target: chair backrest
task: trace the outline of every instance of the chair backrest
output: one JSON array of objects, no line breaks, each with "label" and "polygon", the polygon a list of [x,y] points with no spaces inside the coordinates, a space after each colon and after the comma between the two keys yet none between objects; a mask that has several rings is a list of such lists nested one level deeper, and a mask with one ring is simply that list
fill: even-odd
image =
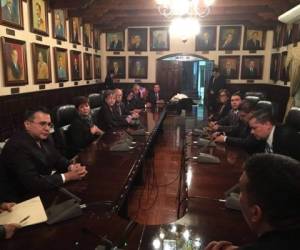
[{"label": "chair backrest", "polygon": [[298,107],[292,107],[288,113],[287,117],[286,118],[285,124],[290,126],[294,128],[299,132],[300,130],[300,108]]},{"label": "chair backrest", "polygon": [[69,158],[73,156],[71,155],[70,154],[70,147],[68,141],[69,141],[68,136],[68,130],[70,125],[75,117],[76,117],[77,113],[76,109],[74,105],[65,105],[57,108],[54,112],[54,130],[55,128],[54,135],[53,135],[56,146],[60,152],[64,155]]},{"label": "chair backrest", "polygon": [[256,105],[256,109],[263,109],[267,111],[273,112],[273,105],[271,101],[258,101]]},{"label": "chair backrest", "polygon": [[253,96],[249,95],[250,96],[245,96],[245,98],[243,98],[251,103],[251,104],[256,105],[260,100],[261,99],[257,96]]},{"label": "chair backrest", "polygon": [[93,93],[89,95],[88,98],[90,107],[93,111],[94,108],[98,108],[98,107],[102,106],[102,101],[101,94],[95,93]]}]

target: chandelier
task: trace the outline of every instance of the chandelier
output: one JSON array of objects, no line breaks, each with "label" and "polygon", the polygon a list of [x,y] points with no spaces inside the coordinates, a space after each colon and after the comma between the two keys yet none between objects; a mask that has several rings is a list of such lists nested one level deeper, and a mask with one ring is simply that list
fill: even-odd
[{"label": "chandelier", "polygon": [[171,17],[181,17],[185,16],[194,17],[198,17],[202,18],[210,14],[211,6],[212,6],[214,2],[214,0],[156,0],[157,5],[159,13],[164,16],[168,18]]}]

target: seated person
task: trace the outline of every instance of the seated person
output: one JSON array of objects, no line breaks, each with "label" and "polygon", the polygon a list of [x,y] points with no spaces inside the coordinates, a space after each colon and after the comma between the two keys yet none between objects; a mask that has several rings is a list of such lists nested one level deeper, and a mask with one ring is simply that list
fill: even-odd
[{"label": "seated person", "polygon": [[218,121],[210,122],[209,125],[212,131],[229,132],[235,128],[236,126],[237,128],[239,118],[238,115],[239,110],[238,109],[240,104],[242,100],[240,93],[234,93],[231,97],[231,109],[228,114],[228,115]]},{"label": "seated person", "polygon": [[140,113],[142,110],[142,108],[136,108],[134,97],[134,95],[132,91],[130,91],[127,96],[126,98],[125,105],[126,109],[130,112]]},{"label": "seated person", "polygon": [[247,245],[238,247],[227,241],[212,241],[206,246],[205,250],[291,250],[299,249],[300,222],[300,217],[299,213],[300,209],[300,163],[292,158],[286,156],[275,154],[257,154],[247,160],[242,174],[239,181],[240,191],[240,204],[243,215],[250,228],[259,237],[256,241]]},{"label": "seated person", "polygon": [[255,139],[255,138],[252,134],[251,136],[250,130],[251,130],[248,124],[249,120],[251,117],[254,111],[254,105],[250,102],[246,100],[243,100],[240,105],[239,108],[239,112],[238,114],[239,118],[238,125],[233,130],[228,133],[221,133],[217,132],[213,134],[213,137],[215,137],[215,142],[225,143],[230,146],[233,146],[242,148],[248,152],[249,153],[255,153],[260,146],[261,148],[261,142]]},{"label": "seated person", "polygon": [[129,110],[128,108],[123,101],[123,92],[122,90],[117,88],[118,89],[114,89],[114,93],[116,101],[114,107],[118,115],[122,116],[120,117],[125,117],[129,115],[132,115],[134,117],[139,117],[139,115],[137,111],[135,110]]},{"label": "seated person", "polygon": [[[36,108],[31,110],[26,111],[24,122],[25,129],[12,136],[4,146],[1,156],[2,165],[4,168],[10,183],[17,195],[16,200],[20,200],[38,195],[43,192],[57,187],[68,181],[82,179],[87,173],[86,168],[78,164],[70,164],[68,160],[61,155],[55,148],[49,135],[52,124],[49,112],[43,108]],[[51,174],[55,170],[58,172]]]},{"label": "seated person", "polygon": [[[13,224],[8,224],[0,225],[0,239],[10,239],[14,234],[17,229],[21,227],[21,225],[12,223]],[[12,211],[12,207],[16,204],[15,203],[11,203],[5,202],[0,204],[0,213],[3,211]]]},{"label": "seated person", "polygon": [[88,102],[88,98],[83,96],[78,96],[80,97],[75,98],[75,106],[77,110],[78,115],[72,122],[70,126],[68,131],[71,147],[74,151],[75,154],[79,152],[82,148],[83,149],[100,135],[104,132],[98,128],[95,124],[92,118],[91,113],[90,107]]},{"label": "seated person", "polygon": [[116,101],[114,93],[112,90],[106,90],[104,94],[104,104],[101,109],[99,113],[98,119],[98,123],[101,129],[105,131],[125,127],[129,125],[132,119],[131,115],[130,117],[129,115],[125,120],[124,118],[119,116],[115,110],[114,106]]},{"label": "seated person", "polygon": [[218,103],[216,108],[216,112],[214,114],[210,115],[209,120],[212,121],[217,121],[222,119],[226,117],[228,114],[231,108],[230,99],[230,95],[229,91],[225,89],[221,89],[218,94]]},{"label": "seated person", "polygon": [[300,134],[293,128],[286,125],[275,125],[272,114],[262,109],[255,111],[249,121],[249,125],[251,129],[251,132],[256,139],[261,141],[264,145],[259,150],[259,152],[276,153],[286,155],[298,160],[300,160],[300,149],[299,145],[300,139]]},{"label": "seated person", "polygon": [[154,84],[153,86],[153,90],[149,93],[148,97],[148,101],[147,106],[150,107],[152,105],[153,106],[157,104],[164,104],[164,100],[161,95],[160,90],[160,85],[158,84]]},{"label": "seated person", "polygon": [[134,84],[131,91],[133,93],[132,104],[134,109],[143,109],[145,106],[145,101],[144,101],[142,96],[141,93],[141,89],[139,85],[138,84]]}]

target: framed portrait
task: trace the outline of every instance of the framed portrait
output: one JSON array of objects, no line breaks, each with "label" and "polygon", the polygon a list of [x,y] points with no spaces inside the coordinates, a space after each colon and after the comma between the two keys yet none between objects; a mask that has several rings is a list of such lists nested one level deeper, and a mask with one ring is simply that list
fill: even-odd
[{"label": "framed portrait", "polygon": [[219,56],[219,65],[221,73],[226,79],[239,79],[240,60],[240,56]]},{"label": "framed portrait", "polygon": [[94,55],[94,78],[96,79],[100,79],[101,77],[101,56],[99,55]]},{"label": "framed portrait", "polygon": [[83,26],[83,46],[88,47],[92,47],[92,25],[89,23],[84,23]]},{"label": "framed portrait", "polygon": [[57,82],[62,82],[67,81],[69,80],[68,69],[68,60],[67,49],[57,48],[59,47],[54,47],[54,51],[55,69],[55,77]]},{"label": "framed portrait", "polygon": [[283,28],[283,24],[279,23],[276,25],[275,26],[273,30],[273,48],[280,48],[278,47],[282,46],[282,42],[283,38],[282,40]]},{"label": "framed portrait", "polygon": [[196,51],[205,51],[216,50],[216,43],[217,27],[215,26],[205,26],[207,27],[202,27],[201,30],[200,35],[199,33],[196,37],[195,45],[196,43]]},{"label": "framed portrait", "polygon": [[270,79],[276,81],[278,80],[280,65],[280,53],[274,53],[276,54],[272,54],[271,60],[270,75]]},{"label": "framed portrait", "polygon": [[38,34],[44,35],[48,35],[48,1],[46,0],[29,0],[29,5],[31,16],[31,31]]},{"label": "framed portrait", "polygon": [[109,51],[124,51],[124,49],[125,37],[124,32],[107,32],[106,35],[106,50]]},{"label": "framed portrait", "polygon": [[35,43],[33,43],[32,46],[32,53],[33,67],[34,77],[35,83],[39,84],[40,83],[48,83],[52,81],[51,70],[51,61],[50,50],[50,46],[43,45]]},{"label": "framed portrait", "polygon": [[128,31],[128,50],[131,51],[147,51],[147,35],[148,29],[146,28],[129,28]]},{"label": "framed portrait", "polygon": [[100,43],[100,37],[101,33],[99,29],[94,29],[94,40],[93,38],[94,44],[94,49],[99,50],[101,49],[100,45],[101,41]]},{"label": "framed portrait", "polygon": [[81,18],[79,17],[70,17],[69,20],[69,28],[70,38],[70,42],[78,44],[81,44],[81,29],[80,31],[81,23]]},{"label": "framed portrait", "polygon": [[280,66],[280,80],[286,83],[289,81],[289,76],[288,69],[285,68],[286,60],[287,60],[287,56],[288,54],[286,50],[284,53],[283,51],[281,55]]},{"label": "framed portrait", "polygon": [[27,61],[26,54],[26,42],[9,38],[2,37],[2,42],[3,70],[5,82],[4,86],[8,87],[13,86],[17,86],[26,85],[28,82]]},{"label": "framed portrait", "polygon": [[244,38],[244,42],[243,49],[246,50],[254,51],[257,50],[264,50],[265,46],[266,35],[266,31],[265,30],[260,28],[256,28],[246,27],[245,30]]},{"label": "framed portrait", "polygon": [[84,78],[85,80],[89,80],[92,79],[93,76],[92,71],[92,55],[88,53],[84,53],[84,58],[83,56],[84,64]]},{"label": "framed portrait", "polygon": [[240,50],[241,38],[241,26],[222,26],[220,27],[219,46],[219,50]]},{"label": "framed portrait", "polygon": [[286,46],[290,44],[297,43],[299,41],[298,36],[299,29],[298,24],[285,24],[283,27],[283,46]]},{"label": "framed portrait", "polygon": [[74,81],[78,80],[82,80],[82,59],[81,52],[73,50],[70,51],[70,55],[71,73],[71,80]]},{"label": "framed portrait", "polygon": [[146,79],[148,76],[148,57],[146,56],[130,56],[129,59],[129,78],[142,79]]},{"label": "framed portrait", "polygon": [[0,0],[1,4],[0,17],[0,23],[9,26],[19,29],[23,29],[23,17],[22,0]]},{"label": "framed portrait", "polygon": [[113,72],[114,76],[114,78],[121,79],[125,79],[126,65],[126,58],[124,57],[118,57],[111,56],[107,57],[107,72]]},{"label": "framed portrait", "polygon": [[264,56],[243,56],[242,61],[242,72],[241,79],[262,79],[263,77],[263,70],[264,60]]},{"label": "framed portrait", "polygon": [[66,17],[67,12],[63,9],[55,9],[53,10],[52,11],[52,18],[53,36],[54,38],[62,40],[67,40],[66,37],[66,21],[67,15]]},{"label": "framed portrait", "polygon": [[168,28],[164,27],[160,28],[150,28],[150,50],[153,51],[168,51],[169,49],[169,32]]}]

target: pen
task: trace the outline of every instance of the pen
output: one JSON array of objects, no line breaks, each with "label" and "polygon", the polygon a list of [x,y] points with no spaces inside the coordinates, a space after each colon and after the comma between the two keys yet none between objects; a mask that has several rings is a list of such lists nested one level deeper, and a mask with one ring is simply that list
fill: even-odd
[{"label": "pen", "polygon": [[26,221],[30,216],[29,215],[27,216],[20,221],[19,220],[19,224],[20,224]]}]

